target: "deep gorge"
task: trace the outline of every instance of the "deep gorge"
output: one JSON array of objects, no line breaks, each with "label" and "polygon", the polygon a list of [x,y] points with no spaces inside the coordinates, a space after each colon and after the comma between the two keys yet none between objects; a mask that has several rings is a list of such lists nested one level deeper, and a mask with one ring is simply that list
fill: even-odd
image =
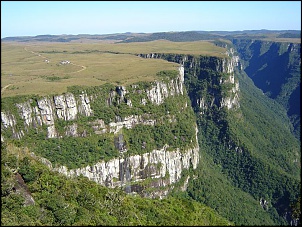
[{"label": "deep gorge", "polygon": [[[298,143],[291,137],[290,130],[281,131],[285,134],[277,139],[289,146],[283,155],[276,152],[271,159],[271,150],[264,152],[251,140],[248,129],[256,138],[265,136],[255,128],[245,129],[244,120],[249,121],[247,114],[253,117],[265,114],[262,109],[263,104],[256,103],[260,106],[253,116],[247,106],[256,106],[254,98],[249,98],[248,92],[256,92],[242,70],[240,61],[234,50],[230,49],[226,58],[173,54],[152,53],[137,55],[146,58],[159,58],[179,63],[181,68],[175,72],[162,72],[156,82],[144,82],[127,86],[118,86],[108,85],[83,90],[79,87],[70,88],[69,93],[45,97],[25,97],[23,103],[12,98],[4,99],[1,113],[2,126],[1,140],[6,141],[12,136],[17,140],[16,144],[25,144],[34,149],[33,143],[37,145],[34,156],[39,155],[47,159],[40,159],[50,168],[70,177],[83,175],[100,184],[110,187],[122,187],[127,193],[134,192],[147,197],[165,197],[176,188],[197,201],[202,202],[211,207],[216,207],[220,215],[225,212],[223,206],[219,207],[219,202],[212,200],[207,196],[211,193],[199,193],[209,188],[204,180],[203,172],[215,174],[207,169],[212,164],[220,168],[220,176],[227,177],[232,186],[228,186],[226,191],[231,191],[235,187],[240,189],[240,196],[252,195],[247,205],[254,204],[256,211],[255,215],[265,219],[266,223],[285,223],[281,217],[288,211],[289,202],[296,198],[299,191],[298,169],[291,162],[297,158]],[[270,201],[271,208],[267,213],[259,204],[255,205],[261,198]],[[88,154],[87,150],[93,153],[96,149],[99,155],[94,161]],[[73,155],[66,145],[71,144],[79,150]],[[235,207],[226,215],[230,220],[234,213],[239,212]],[[245,219],[238,216],[236,223],[243,224]],[[69,158],[79,155],[73,159],[58,159],[64,154]],[[259,145],[272,146],[264,141],[260,141]],[[283,122],[273,122],[278,129]],[[266,125],[272,124],[270,120],[263,118]],[[263,176],[263,170],[270,172],[269,176]],[[285,114],[279,108],[275,114]],[[212,192],[214,197],[219,198],[218,192]],[[81,157],[81,150],[88,157]],[[294,143],[288,143],[285,137]],[[263,220],[251,224],[260,224]],[[39,148],[38,141],[43,141]],[[84,163],[85,158],[91,160]],[[242,86],[249,91],[243,91]],[[38,150],[43,147],[45,151]],[[264,98],[264,102],[270,102]]]}]

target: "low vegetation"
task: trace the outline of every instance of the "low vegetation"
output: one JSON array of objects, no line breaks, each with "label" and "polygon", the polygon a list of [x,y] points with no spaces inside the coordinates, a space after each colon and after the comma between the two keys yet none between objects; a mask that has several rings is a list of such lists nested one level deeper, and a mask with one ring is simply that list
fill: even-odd
[{"label": "low vegetation", "polygon": [[152,81],[157,78],[156,74],[161,71],[166,70],[177,70],[178,64],[165,61],[161,59],[142,59],[135,54],[158,52],[192,54],[218,55],[223,56],[225,49],[208,42],[204,41],[180,43],[176,43],[168,41],[153,41],[146,43],[131,43],[127,44],[109,43],[47,43],[39,42],[34,44],[30,43],[1,43],[2,48],[1,75],[1,88],[10,85],[1,92],[3,97],[28,94],[33,94],[44,95],[62,93],[67,91],[67,87],[77,85],[95,86],[110,83],[118,85],[127,85],[141,81]]}]

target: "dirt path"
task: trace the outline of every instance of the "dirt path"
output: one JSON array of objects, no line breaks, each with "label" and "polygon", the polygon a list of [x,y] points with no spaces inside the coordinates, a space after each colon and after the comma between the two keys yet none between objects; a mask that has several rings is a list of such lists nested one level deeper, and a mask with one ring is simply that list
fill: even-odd
[{"label": "dirt path", "polygon": [[77,65],[73,63],[69,63],[76,66],[82,67],[83,68],[75,72],[68,73],[68,74],[81,72],[82,71],[86,69],[86,66]]},{"label": "dirt path", "polygon": [[[85,71],[87,67],[85,66],[78,65],[73,63],[70,63],[70,64],[83,68],[79,70],[74,72],[66,73],[67,74],[77,73],[83,71],[84,69]],[[43,56],[40,54],[33,51],[30,51],[26,49],[28,48],[24,47],[24,50],[31,53],[43,58],[48,60],[49,63],[50,61],[50,60],[44,56]]]},{"label": "dirt path", "polygon": [[26,46],[25,48],[24,46],[24,50],[31,53],[36,55],[45,59],[48,59],[40,54],[36,53],[37,52],[27,50]]},{"label": "dirt path", "polygon": [[13,84],[9,84],[5,86],[1,89],[1,93],[3,93],[5,89],[9,87],[9,86]]}]

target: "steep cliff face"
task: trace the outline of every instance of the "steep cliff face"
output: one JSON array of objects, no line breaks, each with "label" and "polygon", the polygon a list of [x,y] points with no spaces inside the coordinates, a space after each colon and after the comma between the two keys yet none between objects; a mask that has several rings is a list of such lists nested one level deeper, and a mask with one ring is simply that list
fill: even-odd
[{"label": "steep cliff face", "polygon": [[[198,107],[201,114],[203,113],[204,109],[209,108],[216,102],[220,108],[226,107],[228,109],[240,107],[239,96],[239,83],[237,78],[236,80],[234,74],[235,70],[241,70],[242,67],[239,60],[239,56],[235,55],[234,49],[230,48],[225,54],[229,57],[223,58],[187,55],[175,54],[154,53],[146,54],[139,54],[138,56],[145,58],[159,58],[178,63],[182,65],[184,73],[186,76],[187,83],[191,83],[194,79],[196,83],[191,85],[192,90],[188,89],[188,91],[193,107]],[[211,100],[207,97],[210,93],[212,95]],[[196,85],[199,83],[203,85]]]},{"label": "steep cliff face", "polygon": [[[174,98],[186,96],[186,92],[184,88],[184,69],[181,65],[177,72],[171,76],[160,77],[161,79],[150,83],[134,84],[128,87],[122,86],[96,87],[88,91],[69,92],[64,94],[48,97],[31,98],[21,103],[14,104],[12,108],[2,110],[1,115],[3,140],[9,140],[10,133],[17,139],[21,140],[24,136],[39,133],[44,133],[47,139],[63,139],[69,137],[78,137],[89,138],[92,134],[105,136],[110,139],[114,134],[114,145],[119,153],[118,157],[107,160],[101,160],[95,164],[73,169],[57,164],[52,168],[53,164],[44,158],[40,160],[52,169],[70,177],[83,175],[100,184],[110,187],[123,187],[128,192],[136,192],[149,197],[164,197],[181,178],[184,170],[191,168],[195,169],[199,161],[199,146],[197,140],[197,127],[195,121],[189,121],[190,127],[195,129],[191,137],[187,133],[175,134],[173,143],[177,144],[176,140],[181,139],[180,144],[190,144],[185,147],[176,147],[167,143],[162,148],[150,150],[150,141],[142,141],[141,148],[143,153],[132,155],[127,150],[135,153],[132,143],[131,130],[139,126],[153,127],[155,132],[163,125],[171,124],[171,129],[175,128],[175,133],[182,133],[176,129],[182,124],[180,117],[184,110],[188,111],[191,107],[187,102],[188,98],[180,98],[184,101],[178,101],[178,106],[170,112],[157,113],[158,111],[165,110],[165,106],[174,105]],[[105,111],[110,113],[104,116]],[[85,121],[85,127],[81,122]],[[148,108],[143,110],[140,108]]]},{"label": "steep cliff face", "polygon": [[[86,117],[93,116],[93,111],[90,105],[90,100],[94,100],[97,103],[99,99],[98,94],[91,94],[89,97],[83,90],[80,94],[76,95],[69,93],[61,95],[49,97],[45,97],[36,100],[30,99],[23,103],[16,103],[15,105],[18,110],[18,118],[21,118],[21,122],[25,127],[25,129],[34,128],[41,126],[47,127],[47,138],[59,138],[67,135],[72,136],[78,136],[76,120],[81,117]],[[165,99],[170,96],[180,95],[184,95],[183,83],[184,77],[183,67],[180,67],[178,77],[165,81],[156,81],[150,84],[149,88],[145,89],[142,89],[136,85],[132,85],[131,94],[142,93],[146,95],[140,100],[140,104],[146,105],[147,101],[157,105],[164,103]],[[125,116],[123,121],[118,115],[115,119],[115,123],[110,121],[108,131],[102,119],[97,119],[96,121],[89,123],[95,126],[94,129],[100,128],[104,129],[103,132],[113,132],[117,133],[121,127],[130,128],[136,124],[139,123],[150,125],[154,125],[154,120],[151,119],[144,121],[141,116],[137,116],[129,115],[130,116]],[[117,86],[115,89],[110,91],[107,101],[108,106],[112,106],[114,101],[118,105],[125,103],[130,107],[132,107],[132,103],[131,98],[125,96],[130,93],[125,86]],[[1,119],[4,129],[11,129],[13,133],[13,137],[20,139],[24,134],[24,130],[17,127],[16,114],[11,113],[8,109],[1,112]],[[60,121],[74,122],[76,123],[66,127],[62,136],[57,133],[55,122]],[[100,133],[96,129],[96,133]]]},{"label": "steep cliff face", "polygon": [[[68,170],[64,165],[53,169],[65,175],[70,177],[83,175],[100,184],[110,187],[123,187],[129,193],[138,193],[143,196],[152,197],[162,197],[168,194],[171,189],[174,183],[177,183],[181,179],[183,170],[191,168],[196,169],[199,159],[199,146],[183,151],[178,150],[167,151],[168,146],[164,146],[162,149],[153,151],[145,154],[113,159],[107,162],[99,162],[94,165],[81,168]],[[161,188],[161,190],[149,190],[152,189]]]},{"label": "steep cliff face", "polygon": [[[228,57],[224,58],[184,55],[159,54],[139,55],[140,57],[153,58],[159,58],[180,63],[179,72],[166,72],[159,75],[159,79],[153,82],[133,84],[127,87],[123,86],[106,86],[83,90],[71,89],[67,94],[31,99],[15,104],[15,110],[4,109],[1,113],[4,134],[3,139],[11,132],[15,138],[22,139],[26,134],[44,132],[48,139],[62,139],[68,137],[77,137],[88,138],[92,135],[107,136],[103,141],[110,140],[114,134],[114,145],[118,152],[118,156],[79,168],[70,168],[63,164],[56,164],[55,167],[47,161],[49,167],[69,177],[83,175],[100,184],[110,187],[122,187],[129,193],[136,192],[149,197],[164,197],[182,177],[184,171],[190,168],[196,169],[199,161],[199,148],[197,136],[197,128],[192,107],[196,109],[201,114],[215,104],[222,108],[230,109],[239,107],[239,82],[234,76],[234,71],[238,64],[238,58],[231,50]],[[154,137],[147,139],[136,138],[131,130],[135,130],[140,126],[146,127]],[[185,74],[187,82],[193,79],[196,83],[191,86],[187,92],[185,88]],[[184,191],[190,176],[186,176],[185,184],[181,186]],[[60,150],[60,146],[49,149]],[[157,144],[155,149],[150,143]],[[161,137],[169,141],[162,141]],[[140,152],[134,150],[139,148]]]},{"label": "steep cliff face", "polygon": [[[228,178],[235,186],[228,190],[225,183],[216,182],[211,185],[207,186],[212,179],[205,180],[199,177],[194,181],[190,181],[188,189],[195,199],[205,202],[214,207],[220,207],[228,206],[228,204],[221,205],[221,200],[212,200],[211,198],[219,198],[222,194],[226,195],[238,188],[256,198],[258,204],[259,198],[264,198],[270,205],[270,214],[275,213],[280,216],[279,220],[274,216],[270,217],[278,223],[289,208],[289,201],[296,199],[299,195],[300,180],[299,176],[300,166],[295,158],[300,156],[300,148],[297,142],[290,133],[288,120],[283,109],[279,104],[268,98],[257,88],[241,69],[245,69],[245,62],[238,64],[238,69],[234,68],[234,83],[220,83],[220,81],[233,81],[232,75],[217,72],[211,69],[212,59],[201,59],[203,67],[194,67],[194,64],[188,65],[185,77],[186,88],[192,101],[195,112],[200,114],[197,118],[199,133],[199,141],[203,146],[200,155],[206,161],[200,166],[201,170],[200,177],[206,172],[210,175],[216,176],[221,174],[221,178]],[[236,79],[239,80],[241,91],[238,95],[240,102],[240,108],[236,110],[236,105],[228,111],[228,107],[222,105],[223,97],[227,97],[232,89],[236,90]],[[215,69],[225,72],[227,67],[218,67]],[[212,194],[215,187],[221,189]],[[284,184],[276,183],[283,181],[289,182]],[[212,171],[212,167],[216,165],[217,169]],[[235,52],[230,50],[230,57]],[[229,201],[222,195],[224,201]],[[239,210],[233,216],[238,216]],[[246,224],[246,219],[240,221]],[[233,198],[229,200],[235,201],[237,199]]]},{"label": "steep cliff face", "polygon": [[[58,120],[71,121],[76,120],[78,115],[86,116],[90,116],[92,113],[89,103],[90,101],[88,96],[84,93],[79,95],[76,100],[75,96],[70,93],[65,93],[67,94],[57,96],[49,97],[44,97],[40,99],[36,100],[30,99],[23,103],[16,103],[16,108],[17,106],[19,116],[17,117],[21,117],[21,121],[27,131],[30,128],[36,128],[44,125],[47,129],[47,138],[57,138],[58,134],[55,127],[55,121]],[[24,134],[23,130],[18,131],[16,128],[16,116],[8,110],[1,112],[1,118],[3,126],[6,128],[10,127],[13,132],[13,137],[20,139]],[[73,134],[76,135],[75,131]],[[68,130],[66,133],[68,134]]]},{"label": "steep cliff face", "polygon": [[243,63],[243,67],[248,76],[252,79],[256,86],[262,90],[267,96],[274,99],[286,108],[295,129],[295,133],[296,137],[300,137],[300,96],[301,70],[301,44],[295,43],[281,43],[268,41],[252,40],[232,39],[233,43]]},{"label": "steep cliff face", "polygon": [[[16,125],[16,120],[14,116],[15,115],[8,114],[10,113],[1,112],[1,116],[2,124],[1,131],[3,131],[11,129],[12,131],[11,137],[19,139],[24,135],[24,131],[22,130],[17,131],[15,127]],[[2,143],[4,141],[4,137],[1,132],[1,139]]]}]

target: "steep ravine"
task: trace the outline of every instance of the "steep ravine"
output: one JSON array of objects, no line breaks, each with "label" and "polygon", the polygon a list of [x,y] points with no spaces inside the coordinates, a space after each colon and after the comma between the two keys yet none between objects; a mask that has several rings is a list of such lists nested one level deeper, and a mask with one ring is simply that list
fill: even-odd
[{"label": "steep ravine", "polygon": [[[207,165],[212,162],[220,168],[219,173],[223,177],[227,177],[234,186],[245,192],[239,197],[245,197],[244,193],[248,193],[263,206],[263,200],[271,204],[269,212],[264,214],[255,207],[257,214],[254,218],[250,218],[249,223],[258,225],[262,223],[296,223],[298,221],[290,218],[290,202],[296,200],[299,192],[299,181],[297,173],[300,169],[296,159],[299,155],[297,142],[290,133],[290,123],[283,108],[261,94],[244,76],[242,63],[236,55],[234,49],[230,48],[228,52],[230,58],[224,59],[195,56],[151,53],[139,56],[150,58],[160,58],[183,64],[185,69],[185,84],[194,110],[196,114],[199,132],[200,154],[202,158],[208,157],[207,161],[202,164]],[[245,224],[244,218],[237,217],[241,211],[235,209],[225,210],[220,206],[221,202],[212,198],[219,198],[221,194],[215,194],[214,190],[207,186],[211,180],[205,181],[202,174],[195,180],[189,182],[189,192],[193,198],[201,202],[208,201],[207,205],[218,208],[221,213],[230,212],[228,218],[238,224]],[[245,85],[243,92],[239,92],[239,81]],[[197,171],[208,172],[207,167],[201,167]],[[256,206],[247,196],[249,202],[246,206]],[[278,132],[278,139],[273,137],[272,131]],[[232,194],[233,187],[226,189],[231,191],[225,195]],[[244,109],[240,109],[242,100],[244,104]],[[198,191],[213,191],[202,194]],[[241,203],[235,199],[233,203]],[[262,171],[269,168],[268,172]],[[209,174],[218,175],[214,172]]]},{"label": "steep ravine", "polygon": [[264,41],[260,40],[240,39],[233,39],[232,41],[236,50],[242,61],[243,68],[247,75],[252,79],[256,86],[262,90],[267,96],[274,99],[282,105],[286,109],[294,128],[294,133],[297,138],[300,138],[300,94],[301,72],[301,44],[297,43]]},{"label": "steep ravine", "polygon": [[[233,49],[229,49],[227,58],[160,53],[138,54],[142,58],[160,58],[181,64],[177,72],[165,72],[160,74],[157,81],[136,83],[126,87],[109,85],[89,88],[73,87],[67,93],[45,97],[28,97],[16,100],[9,98],[2,101],[3,107],[1,114],[1,140],[6,141],[13,137],[17,144],[28,144],[36,152],[31,155],[44,157],[39,159],[51,169],[70,177],[83,175],[100,184],[110,187],[121,187],[128,193],[136,193],[148,197],[164,197],[176,187],[180,191],[187,191],[192,198],[203,203],[204,199],[199,197],[201,191],[211,190],[203,180],[201,161],[204,154],[208,159],[202,163],[220,168],[221,177],[228,179],[226,190],[238,189],[242,198],[249,192],[254,198],[249,197],[248,207],[252,207],[270,220],[266,223],[272,223],[276,210],[270,209],[271,214],[263,212],[263,208],[257,201],[273,202],[262,196],[264,190],[271,190],[271,186],[267,187],[263,182],[278,177],[285,187],[292,187],[291,183],[296,184],[297,180],[290,178],[289,186],[285,185],[288,173],[278,175],[278,169],[262,161],[266,154],[257,154],[258,150],[245,141],[235,130],[243,130],[235,128],[226,116],[237,116],[242,118],[244,112],[241,109],[242,101],[247,102],[247,96],[243,101],[240,83],[247,81],[238,78],[242,65]],[[280,199],[276,197],[273,205],[280,205],[280,215],[284,214],[284,201],[290,198],[287,194]],[[219,207],[220,201],[215,201],[208,205],[219,210],[220,214],[224,213],[223,207]],[[269,167],[271,175],[263,176],[257,173]],[[236,223],[244,224],[245,217],[239,217]],[[88,163],[85,161],[96,155],[98,159]],[[279,154],[275,154],[271,162],[273,166],[279,159],[274,160]],[[236,208],[227,214],[229,219],[236,212]],[[213,192],[202,196],[220,197]],[[284,190],[276,183],[276,192]],[[253,223],[259,224],[261,221],[254,217]],[[250,180],[257,182],[249,187]],[[257,110],[258,117],[264,113]],[[287,152],[294,153],[290,147]],[[40,142],[46,146],[39,147]],[[244,129],[242,135],[247,135]]]}]

